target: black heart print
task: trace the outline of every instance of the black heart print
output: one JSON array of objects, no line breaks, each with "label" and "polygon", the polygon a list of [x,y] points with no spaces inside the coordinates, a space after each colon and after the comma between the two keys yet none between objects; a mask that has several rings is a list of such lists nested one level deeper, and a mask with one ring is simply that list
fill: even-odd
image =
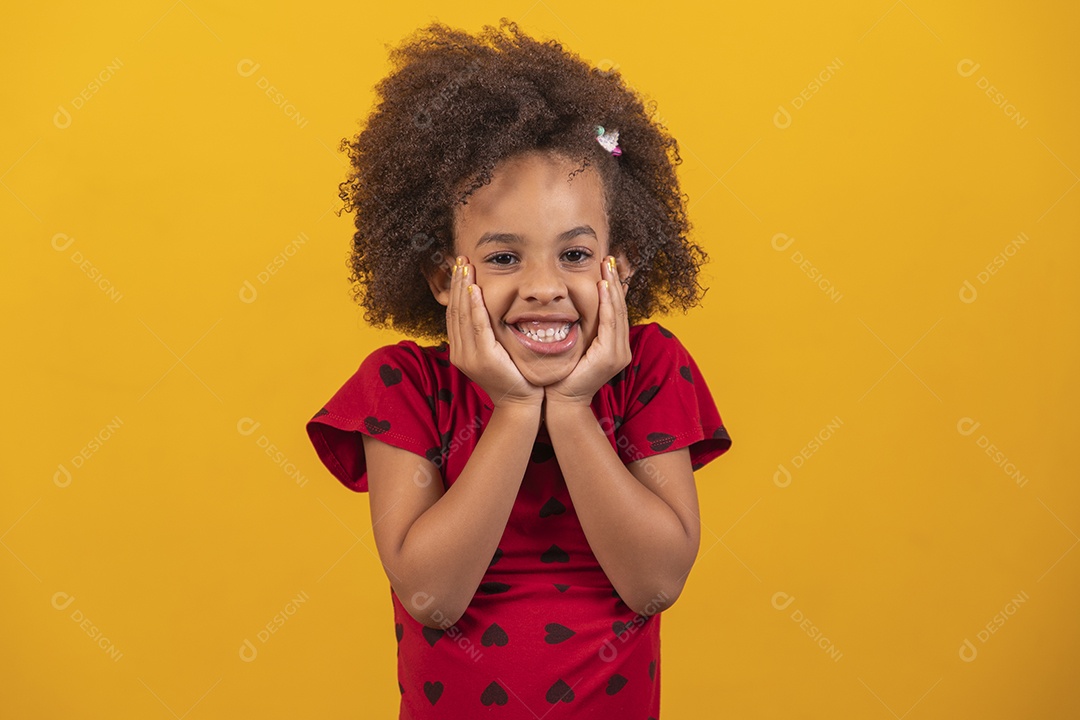
[{"label": "black heart print", "polygon": [[422,634],[432,648],[441,637],[445,634],[444,630],[425,626],[422,629]]},{"label": "black heart print", "polygon": [[613,695],[619,692],[625,686],[628,681],[626,677],[615,673],[608,681],[606,692],[607,695]]},{"label": "black heart print", "polygon": [[508,696],[505,690],[496,682],[492,681],[485,689],[481,695],[481,702],[486,706],[490,706],[494,704],[501,706],[508,702]]},{"label": "black heart print", "polygon": [[553,562],[565,563],[569,562],[569,554],[554,544],[550,548],[541,555],[541,562],[548,563],[555,563]]},{"label": "black heart print", "polygon": [[560,701],[568,703],[574,700],[574,694],[571,688],[560,678],[551,686],[546,695],[547,702],[554,704]]},{"label": "black heart print", "polygon": [[650,444],[651,448],[656,451],[662,451],[666,449],[674,442],[676,438],[669,434],[661,432],[654,432],[648,434],[646,438]]},{"label": "black heart print", "polygon": [[541,508],[539,511],[539,516],[543,518],[564,513],[566,508],[560,501],[553,497],[551,497]]},{"label": "black heart print", "polygon": [[440,467],[442,463],[442,447],[435,447],[433,448],[429,448],[425,453],[426,458],[438,467]]},{"label": "black heart print", "polygon": [[637,400],[643,405],[648,404],[653,398],[659,390],[659,386],[653,385],[640,393]]},{"label": "black heart print", "polygon": [[382,364],[379,369],[379,374],[384,386],[388,387],[400,383],[402,379],[402,373],[400,369],[397,369],[387,364]]},{"label": "black heart print", "polygon": [[444,687],[442,682],[424,682],[424,692],[431,704],[434,706],[442,695]]},{"label": "black heart print", "polygon": [[544,641],[549,644],[557,644],[565,641],[577,633],[567,627],[558,623],[550,623],[545,626],[546,635]]},{"label": "black heart print", "polygon": [[391,427],[391,423],[387,420],[383,420],[381,421],[374,417],[370,416],[364,419],[364,423],[366,428],[371,435],[377,435],[389,431]]},{"label": "black heart print", "polygon": [[539,442],[535,442],[531,454],[530,462],[537,463],[542,463],[547,461],[554,457],[555,453],[553,448],[550,444]]},{"label": "black heart print", "polygon": [[679,371],[680,375],[689,382],[693,383],[692,373],[689,366],[680,366]]},{"label": "black heart print", "polygon": [[479,590],[486,594],[494,594],[503,593],[509,590],[511,586],[505,583],[497,582],[484,582],[479,585]]},{"label": "black heart print", "polygon": [[505,631],[496,623],[492,623],[483,634],[481,640],[481,644],[486,647],[490,647],[494,645],[501,647],[508,644],[508,637]]}]

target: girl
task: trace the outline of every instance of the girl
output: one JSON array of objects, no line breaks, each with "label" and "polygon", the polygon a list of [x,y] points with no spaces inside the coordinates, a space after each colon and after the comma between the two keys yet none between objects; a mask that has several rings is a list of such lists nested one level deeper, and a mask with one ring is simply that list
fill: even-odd
[{"label": "girl", "polygon": [[656,323],[636,324],[653,313],[696,305],[700,289],[695,277],[708,256],[687,238],[689,228],[677,180],[678,146],[616,73],[594,69],[556,43],[534,41],[505,19],[474,37],[433,22],[390,53],[395,70],[376,87],[381,99],[361,133],[342,143],[353,165],[340,191],[347,210],[357,210],[351,273],[370,323],[444,341],[434,346],[405,341],[375,350],[305,427],[319,457],[345,487],[369,494],[374,538],[389,581],[395,616],[402,718],[471,718],[482,714],[508,718],[659,718],[659,613],[677,600],[698,552],[700,528],[693,471],[726,451],[732,443],[695,361],[674,335]]}]

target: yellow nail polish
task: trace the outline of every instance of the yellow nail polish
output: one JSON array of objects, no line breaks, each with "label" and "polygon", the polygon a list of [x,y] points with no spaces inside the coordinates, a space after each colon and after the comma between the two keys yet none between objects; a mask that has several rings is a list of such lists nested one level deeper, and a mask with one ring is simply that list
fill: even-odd
[{"label": "yellow nail polish", "polygon": [[474,292],[474,285],[471,284],[467,286],[467,288],[469,293],[471,296]]},{"label": "yellow nail polish", "polygon": [[608,265],[611,272],[613,275],[616,271],[616,266],[614,257],[609,257],[608,261]]},{"label": "yellow nail polish", "polygon": [[467,265],[463,265],[465,266],[462,266],[462,270],[463,278],[467,278],[469,274],[469,268]]}]

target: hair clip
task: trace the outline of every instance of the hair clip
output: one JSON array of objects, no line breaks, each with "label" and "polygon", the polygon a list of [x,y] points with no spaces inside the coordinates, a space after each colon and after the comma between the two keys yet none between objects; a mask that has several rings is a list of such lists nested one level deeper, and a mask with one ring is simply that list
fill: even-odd
[{"label": "hair clip", "polygon": [[601,125],[596,125],[594,129],[597,136],[597,140],[602,147],[614,156],[619,156],[622,152],[618,145],[619,130],[606,131]]}]

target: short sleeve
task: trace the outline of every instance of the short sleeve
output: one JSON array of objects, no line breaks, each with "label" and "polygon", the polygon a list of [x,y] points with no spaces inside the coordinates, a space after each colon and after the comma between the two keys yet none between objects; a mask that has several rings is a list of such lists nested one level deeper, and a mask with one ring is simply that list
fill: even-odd
[{"label": "short sleeve", "polygon": [[368,487],[362,435],[367,435],[430,459],[438,458],[441,447],[434,414],[435,378],[422,350],[413,342],[404,342],[383,347],[370,354],[351,377],[306,424],[306,431],[320,460],[340,482],[353,491],[366,492]]},{"label": "short sleeve", "polygon": [[629,377],[623,403],[624,416],[616,431],[616,443],[622,462],[627,463],[652,455],[688,447],[692,466],[695,471],[727,451],[732,442],[705,380],[692,356],[671,332],[655,322],[641,327],[632,344],[633,359],[626,371]]}]

